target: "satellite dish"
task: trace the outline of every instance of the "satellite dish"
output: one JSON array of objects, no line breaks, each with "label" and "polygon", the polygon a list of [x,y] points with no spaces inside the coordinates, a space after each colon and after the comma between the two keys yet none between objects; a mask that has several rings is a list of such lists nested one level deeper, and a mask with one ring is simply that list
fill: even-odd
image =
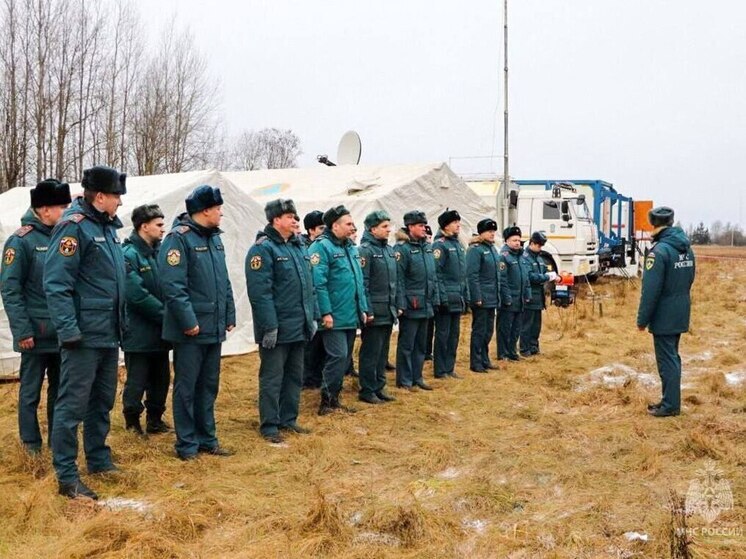
[{"label": "satellite dish", "polygon": [[361,139],[357,132],[351,130],[346,132],[342,137],[339,143],[337,155],[337,165],[356,165],[359,163],[361,155]]}]

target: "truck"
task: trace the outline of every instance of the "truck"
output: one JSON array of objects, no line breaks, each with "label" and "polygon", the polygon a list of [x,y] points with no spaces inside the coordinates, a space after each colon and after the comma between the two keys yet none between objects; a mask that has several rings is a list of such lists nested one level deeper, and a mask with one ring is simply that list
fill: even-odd
[{"label": "truck", "polygon": [[533,231],[545,231],[548,241],[544,248],[545,256],[558,273],[570,273],[574,276],[591,276],[598,275],[600,271],[598,252],[599,236],[586,201],[586,196],[570,185],[558,183],[548,190],[535,185],[521,187],[518,181],[511,181],[511,189],[508,196],[503,196],[502,181],[498,179],[488,180],[466,180],[467,184],[488,203],[497,210],[498,230],[513,224],[519,226],[522,232],[523,242],[527,241]]},{"label": "truck", "polygon": [[497,208],[498,226],[505,227],[507,221],[520,226],[525,241],[536,230],[544,231],[549,239],[544,249],[545,255],[559,273],[567,272],[592,279],[612,269],[620,269],[627,273],[635,273],[638,257],[635,212],[636,202],[630,197],[620,194],[611,183],[603,180],[564,180],[552,179],[530,180],[510,180],[510,193],[505,197],[500,178],[466,180],[468,185],[492,206]]},{"label": "truck", "polygon": [[598,242],[597,249],[599,272],[603,273],[613,269],[636,269],[638,249],[637,245],[638,237],[635,230],[635,214],[636,204],[633,199],[618,192],[612,183],[597,179],[583,179],[561,180],[539,179],[541,180],[516,180],[520,193],[535,190],[550,192],[559,185],[574,189],[578,196],[583,196],[597,234]]}]

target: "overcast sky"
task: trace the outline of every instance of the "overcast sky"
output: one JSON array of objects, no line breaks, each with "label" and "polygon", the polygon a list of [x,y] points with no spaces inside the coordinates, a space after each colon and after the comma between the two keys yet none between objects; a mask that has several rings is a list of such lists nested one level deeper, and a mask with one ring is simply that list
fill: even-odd
[{"label": "overcast sky", "polygon": [[[510,171],[514,178],[597,178],[611,181],[625,194],[674,207],[681,221],[739,221],[746,210],[743,188],[746,158],[746,2],[731,0],[509,0],[510,61]],[[335,155],[338,139],[348,128],[359,131],[363,144],[362,164],[448,161],[451,156],[502,155],[502,0],[429,1],[425,0],[137,0],[151,38],[174,13],[179,24],[190,26],[214,76],[222,82],[222,112],[229,133],[266,127],[292,128],[301,138],[304,152],[300,166],[316,165],[316,154]],[[469,170],[465,161],[456,161],[453,170]],[[502,161],[498,156],[491,170],[502,172]],[[489,163],[483,162],[479,170],[490,171]]]}]

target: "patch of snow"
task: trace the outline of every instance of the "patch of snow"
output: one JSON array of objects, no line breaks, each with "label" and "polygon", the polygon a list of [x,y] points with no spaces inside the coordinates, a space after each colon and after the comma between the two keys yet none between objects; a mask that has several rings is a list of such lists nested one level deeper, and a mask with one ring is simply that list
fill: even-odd
[{"label": "patch of snow", "polygon": [[450,411],[449,410],[448,415],[452,421],[461,421],[462,419],[461,415],[454,411]]},{"label": "patch of snow", "polygon": [[708,361],[713,358],[713,353],[710,351],[704,351],[697,354],[683,356],[682,361],[685,363],[697,362]]},{"label": "patch of snow", "polygon": [[614,363],[593,370],[588,373],[585,378],[586,382],[593,385],[602,385],[611,388],[620,387],[629,381],[633,380],[644,386],[649,387],[655,386],[658,382],[657,375],[646,373],[641,373],[626,365],[618,363]]},{"label": "patch of snow", "polygon": [[462,526],[466,529],[470,529],[475,531],[480,534],[482,534],[486,528],[489,523],[488,521],[479,519],[462,519]]},{"label": "patch of snow", "polygon": [[436,477],[442,479],[455,479],[461,475],[461,471],[456,468],[450,467],[445,470],[437,474],[436,473]]},{"label": "patch of snow", "polygon": [[649,540],[649,536],[645,533],[641,533],[634,531],[624,533],[625,538],[630,542],[635,541],[639,541],[646,542]]},{"label": "patch of snow", "polygon": [[733,386],[739,386],[746,383],[746,371],[739,371],[735,372],[725,373],[725,379],[727,384]]},{"label": "patch of snow", "polygon": [[358,525],[362,522],[363,516],[362,512],[358,511],[355,511],[351,516],[349,520],[349,523],[354,526]]},{"label": "patch of snow", "polygon": [[356,542],[365,543],[379,544],[393,547],[399,547],[401,543],[400,539],[394,535],[375,532],[360,532],[355,538]]},{"label": "patch of snow", "polygon": [[145,502],[132,499],[116,498],[109,498],[96,502],[101,507],[113,511],[131,510],[144,515],[148,515],[152,513],[153,509],[153,505]]}]

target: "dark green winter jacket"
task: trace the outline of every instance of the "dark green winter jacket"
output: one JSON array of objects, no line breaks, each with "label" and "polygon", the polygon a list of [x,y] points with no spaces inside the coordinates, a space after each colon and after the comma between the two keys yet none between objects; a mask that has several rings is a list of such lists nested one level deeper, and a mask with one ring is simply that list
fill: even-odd
[{"label": "dark green winter jacket", "polygon": [[364,290],[363,278],[358,250],[350,240],[339,240],[330,230],[326,230],[311,245],[308,251],[312,268],[320,315],[324,316],[330,314],[333,319],[333,330],[357,329],[361,324],[362,314],[367,312],[368,306]]},{"label": "dark green winter jacket", "polygon": [[162,329],[164,314],[163,298],[159,281],[157,257],[160,241],[152,247],[134,230],[123,244],[126,274],[126,302],[128,326],[125,332],[123,343],[123,350],[129,352],[151,352],[168,350],[170,345],[162,340]]},{"label": "dark green winter jacket", "polygon": [[403,229],[397,232],[397,243],[394,249],[395,257],[397,261],[397,307],[403,311],[405,318],[419,319],[434,317],[434,308],[440,305],[437,275],[432,246],[425,240],[415,240],[410,238],[407,231]]},{"label": "dark green winter jacket", "polygon": [[268,225],[257,235],[256,242],[249,249],[245,262],[245,274],[248,294],[251,306],[255,341],[260,344],[265,334],[273,330],[278,330],[277,343],[291,343],[308,341],[312,335],[317,305],[309,258],[299,236],[293,236],[286,242],[272,225]]},{"label": "dark green winter jacket", "polygon": [[522,249],[511,250],[505,244],[500,251],[500,270],[504,273],[508,288],[506,294],[507,296],[502,298],[501,305],[501,311],[519,312],[523,311],[527,302],[531,300],[531,290],[528,275],[528,269],[522,257]]},{"label": "dark green winter jacket", "polygon": [[645,260],[642,284],[642,293],[638,311],[637,322],[638,327],[647,327],[651,333],[659,335],[669,335],[678,334],[688,331],[690,322],[691,304],[690,292],[695,276],[695,260],[689,239],[680,227],[667,227],[656,234],[653,238],[654,243]]},{"label": "dark green winter jacket", "polygon": [[[2,299],[9,322],[15,351],[33,353],[53,353],[59,351],[56,330],[51,320],[43,285],[44,264],[53,227],[43,224],[30,208],[21,219],[22,227],[13,233],[6,241],[3,253],[2,271],[0,275]],[[34,349],[21,351],[18,341],[34,337]]]},{"label": "dark green winter jacket", "polygon": [[436,262],[440,303],[440,309],[449,313],[461,313],[465,311],[467,302],[469,298],[469,290],[467,278],[465,251],[457,236],[446,237],[440,230],[433,241],[433,255]]},{"label": "dark green winter jacket", "polygon": [[547,274],[547,265],[540,252],[535,254],[527,245],[523,252],[522,258],[528,273],[528,277],[530,285],[530,300],[525,303],[525,310],[541,310],[545,308],[545,285],[549,278]]},{"label": "dark green winter jacket", "polygon": [[393,248],[388,244],[387,240],[381,240],[374,237],[369,231],[364,231],[359,251],[364,283],[366,298],[368,302],[368,314],[374,317],[373,326],[394,324],[397,319],[397,304],[396,300],[397,286],[397,266]]}]

